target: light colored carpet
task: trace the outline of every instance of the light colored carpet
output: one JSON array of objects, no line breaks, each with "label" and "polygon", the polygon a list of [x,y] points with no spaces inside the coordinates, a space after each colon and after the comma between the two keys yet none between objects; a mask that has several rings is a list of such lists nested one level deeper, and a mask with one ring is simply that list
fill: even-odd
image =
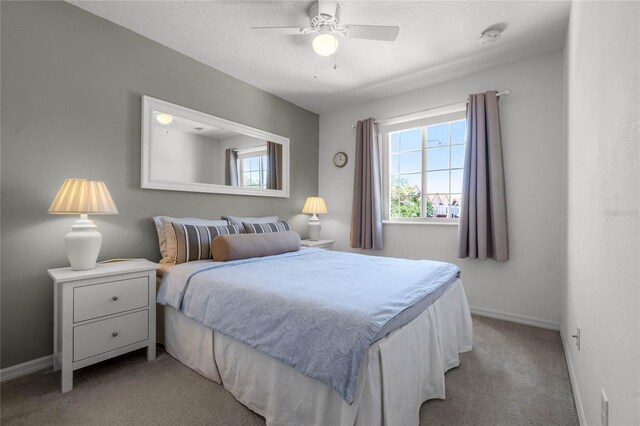
[{"label": "light colored carpet", "polygon": [[[49,370],[1,383],[1,424],[6,425],[176,425],[264,425],[264,419],[239,403],[221,386],[207,380],[175,360],[160,348],[157,361],[146,363],[145,351],[139,351],[76,371],[74,375],[74,390],[64,395],[60,393],[60,374]],[[474,351],[461,356],[461,366],[446,373],[446,399],[427,401],[420,410],[420,425],[577,425],[578,421],[559,334],[555,332],[482,317],[474,317]]]}]

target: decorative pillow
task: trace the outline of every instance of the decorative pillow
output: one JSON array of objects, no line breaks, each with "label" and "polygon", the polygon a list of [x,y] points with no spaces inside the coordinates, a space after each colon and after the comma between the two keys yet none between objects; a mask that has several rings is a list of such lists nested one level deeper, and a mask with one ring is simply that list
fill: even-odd
[{"label": "decorative pillow", "polygon": [[237,225],[215,226],[210,226],[176,223],[172,222],[172,226],[175,232],[177,247],[176,264],[200,260],[211,259],[211,241],[219,235],[239,234],[239,228]]},{"label": "decorative pillow", "polygon": [[291,230],[290,226],[287,221],[282,221],[274,223],[250,223],[242,222],[246,233],[250,234],[286,232]]},{"label": "decorative pillow", "polygon": [[245,234],[245,230],[243,226],[243,222],[252,223],[270,223],[277,222],[280,220],[278,216],[247,217],[237,216],[222,216],[222,219],[228,220],[228,224],[232,224],[240,226],[240,232]]},{"label": "decorative pillow", "polygon": [[175,232],[172,226],[172,222],[177,223],[210,226],[225,226],[229,223],[225,220],[213,220],[194,218],[177,218],[165,216],[155,216],[153,218],[156,228],[158,234],[160,250],[162,257],[161,263],[169,265],[175,264],[176,260],[176,239]]},{"label": "decorative pillow", "polygon": [[284,231],[286,232],[255,234],[225,235],[214,238],[212,242],[212,253],[214,261],[225,261],[267,256],[296,251],[300,250],[300,237],[295,231]]}]

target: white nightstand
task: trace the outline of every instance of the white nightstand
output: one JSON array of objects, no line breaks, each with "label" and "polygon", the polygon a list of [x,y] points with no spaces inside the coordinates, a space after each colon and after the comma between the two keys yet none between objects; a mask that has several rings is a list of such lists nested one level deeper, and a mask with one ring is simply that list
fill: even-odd
[{"label": "white nightstand", "polygon": [[80,368],[147,346],[147,357],[149,361],[155,359],[156,353],[155,307],[156,289],[155,271],[158,265],[146,260],[132,260],[105,264],[97,264],[94,269],[83,271],[72,271],[70,267],[47,270],[54,281],[54,370],[62,370],[62,393],[70,391],[73,386],[73,371]]},{"label": "white nightstand", "polygon": [[335,241],[336,240],[322,240],[312,241],[308,239],[303,239],[305,240],[301,240],[301,246],[306,247],[310,247],[321,248],[331,250]]}]

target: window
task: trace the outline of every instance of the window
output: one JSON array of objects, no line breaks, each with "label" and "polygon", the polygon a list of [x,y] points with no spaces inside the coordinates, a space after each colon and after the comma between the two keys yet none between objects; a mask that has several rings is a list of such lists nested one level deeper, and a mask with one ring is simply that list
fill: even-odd
[{"label": "window", "polygon": [[254,149],[249,149],[244,151],[238,150],[238,156],[240,183],[240,187],[256,188],[265,189],[267,185],[267,175],[268,167],[267,154],[265,149],[256,150]]},{"label": "window", "polygon": [[464,111],[463,111],[381,128],[384,144],[386,217],[392,221],[438,220],[442,221],[459,219],[464,160],[466,123]]}]

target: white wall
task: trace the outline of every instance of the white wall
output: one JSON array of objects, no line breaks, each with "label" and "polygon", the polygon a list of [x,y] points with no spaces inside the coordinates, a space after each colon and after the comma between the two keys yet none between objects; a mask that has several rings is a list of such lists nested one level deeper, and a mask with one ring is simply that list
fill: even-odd
[{"label": "white wall", "polygon": [[224,184],[224,171],[221,182],[213,167],[219,163],[219,158],[218,140],[204,136],[176,130],[167,130],[156,126],[153,130],[153,137],[151,141],[151,180],[163,180],[173,182],[193,182],[215,184]]},{"label": "white wall", "polygon": [[[379,253],[386,256],[434,259],[456,263],[461,267],[469,302],[478,311],[503,315],[544,326],[557,327],[560,319],[560,294],[562,239],[562,105],[562,52],[558,51],[507,65],[409,93],[361,104],[320,116],[319,192],[327,202],[329,214],[321,216],[323,238],[336,239],[336,249],[348,251],[349,241],[355,131],[351,127],[357,120],[372,117],[379,119],[464,101],[469,94],[491,90],[511,89],[513,94],[500,100],[510,239],[510,260],[504,264],[493,261],[461,260],[456,258],[457,225],[428,225],[384,224],[384,250]],[[333,154],[344,150],[351,159],[346,167],[339,169],[332,165]]]},{"label": "white wall", "polygon": [[[579,413],[583,425],[600,425],[600,390],[604,389],[610,401],[610,425],[639,425],[640,421],[640,230],[639,222],[640,162],[639,146],[640,40],[640,4],[636,2],[573,2],[566,46],[567,122],[567,268],[562,310],[562,332]],[[578,352],[571,337],[577,324],[581,326],[582,347]]]}]

